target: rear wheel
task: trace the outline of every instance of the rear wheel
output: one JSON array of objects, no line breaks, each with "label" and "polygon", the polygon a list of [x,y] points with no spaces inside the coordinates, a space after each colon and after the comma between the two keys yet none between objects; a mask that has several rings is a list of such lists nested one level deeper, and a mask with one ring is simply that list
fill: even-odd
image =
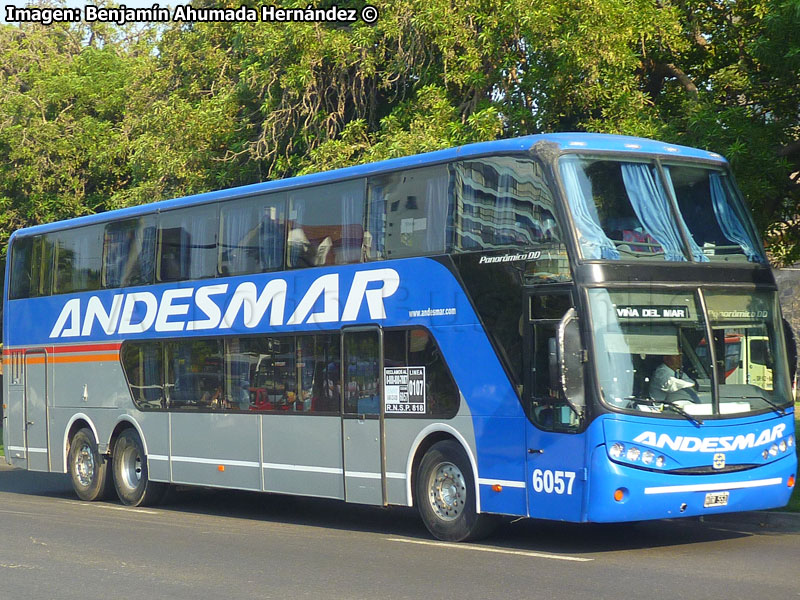
[{"label": "rear wheel", "polygon": [[147,462],[142,443],[137,432],[132,429],[127,429],[121,433],[114,446],[112,467],[114,485],[120,500],[123,504],[131,506],[144,506],[156,504],[162,499],[166,492],[167,484],[150,481],[148,477]]},{"label": "rear wheel", "polygon": [[103,500],[109,498],[113,490],[108,461],[100,454],[92,431],[87,428],[82,428],[74,434],[70,442],[70,448],[68,456],[68,469],[73,487],[77,495],[81,500],[88,501]]},{"label": "rear wheel", "polygon": [[446,541],[464,541],[484,537],[490,534],[495,525],[495,519],[490,515],[477,514],[474,479],[470,463],[465,451],[459,444],[451,440],[446,440],[434,444],[423,457],[417,472],[415,487],[415,498],[419,512],[426,527],[436,538]]}]

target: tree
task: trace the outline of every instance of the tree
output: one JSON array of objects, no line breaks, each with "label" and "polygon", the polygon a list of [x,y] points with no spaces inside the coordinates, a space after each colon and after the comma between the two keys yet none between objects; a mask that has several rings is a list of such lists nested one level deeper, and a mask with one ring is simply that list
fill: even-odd
[{"label": "tree", "polygon": [[[0,26],[0,169],[0,238],[18,226],[186,194],[490,139],[550,131],[581,130],[639,135],[708,148],[728,157],[777,262],[800,257],[800,237],[795,226],[800,198],[800,97],[796,83],[800,74],[800,3],[796,0],[479,0],[381,0],[377,23],[170,23],[165,26],[128,29],[106,24],[57,26]],[[361,8],[363,2],[348,0],[338,6]],[[306,2],[287,0],[284,6],[305,8]],[[193,6],[221,6],[214,0],[202,0]],[[222,6],[238,7],[238,0],[228,0]]]}]

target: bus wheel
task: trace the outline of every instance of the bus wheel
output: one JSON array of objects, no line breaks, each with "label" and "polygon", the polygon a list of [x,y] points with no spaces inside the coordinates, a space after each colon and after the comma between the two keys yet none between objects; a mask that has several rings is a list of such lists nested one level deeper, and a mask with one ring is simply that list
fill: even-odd
[{"label": "bus wheel", "polygon": [[167,488],[166,484],[150,481],[148,477],[146,456],[139,436],[134,429],[127,429],[120,434],[115,444],[113,454],[113,481],[119,498],[122,503],[129,506],[144,506],[158,503],[163,497]]},{"label": "bus wheel", "polygon": [[80,499],[86,501],[91,501],[107,499],[111,495],[112,487],[108,464],[103,455],[100,454],[92,431],[86,427],[76,432],[71,441],[68,457],[68,468],[74,490]]},{"label": "bus wheel", "polygon": [[476,506],[474,478],[468,457],[462,447],[454,441],[446,440],[434,444],[423,457],[416,476],[415,497],[419,512],[426,527],[436,538],[446,541],[462,541],[484,537],[490,533],[494,527],[494,519],[490,516],[477,513]]}]

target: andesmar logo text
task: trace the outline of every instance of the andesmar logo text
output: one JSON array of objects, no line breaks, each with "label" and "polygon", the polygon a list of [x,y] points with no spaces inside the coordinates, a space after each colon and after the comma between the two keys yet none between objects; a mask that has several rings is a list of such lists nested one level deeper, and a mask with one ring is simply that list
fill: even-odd
[{"label": "andesmar logo text", "polygon": [[786,428],[786,424],[777,424],[771,429],[764,430],[756,437],[755,433],[742,434],[735,436],[707,437],[703,438],[686,436],[677,436],[673,438],[666,434],[657,434],[651,431],[646,431],[634,438],[634,442],[660,448],[669,448],[676,451],[695,452],[707,452],[712,453],[741,450],[769,444],[781,438]]},{"label": "andesmar logo text", "polygon": [[[144,333],[152,329],[157,332],[195,331],[231,328],[241,314],[245,328],[253,328],[259,325],[269,309],[269,326],[355,321],[365,300],[371,320],[382,320],[386,318],[384,299],[394,294],[399,287],[400,277],[394,269],[386,268],[356,272],[340,314],[340,282],[338,273],[323,275],[313,281],[290,316],[285,320],[285,310],[288,284],[285,279],[272,279],[259,291],[255,283],[247,281],[239,284],[228,300],[229,284],[223,283],[191,288],[166,289],[160,296],[148,291],[141,291],[114,295],[109,306],[104,305],[99,296],[91,296],[84,304],[79,297],[67,301],[60,313],[49,335],[50,339],[90,336],[96,324],[108,335]],[[311,312],[321,305],[322,310]]]}]

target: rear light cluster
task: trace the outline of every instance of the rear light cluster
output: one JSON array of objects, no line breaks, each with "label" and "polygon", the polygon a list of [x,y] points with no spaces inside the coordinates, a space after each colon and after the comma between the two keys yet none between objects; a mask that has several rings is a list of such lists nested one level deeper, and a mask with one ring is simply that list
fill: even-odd
[{"label": "rear light cluster", "polygon": [[765,460],[771,457],[775,457],[793,448],[795,444],[795,440],[793,435],[791,435],[781,439],[762,452],[762,456]]},{"label": "rear light cluster", "polygon": [[649,467],[654,466],[660,468],[666,467],[667,460],[663,455],[659,455],[649,450],[642,450],[635,446],[630,446],[626,447],[623,443],[615,442],[609,448],[609,455],[615,459],[623,459],[633,463],[640,463]]}]

